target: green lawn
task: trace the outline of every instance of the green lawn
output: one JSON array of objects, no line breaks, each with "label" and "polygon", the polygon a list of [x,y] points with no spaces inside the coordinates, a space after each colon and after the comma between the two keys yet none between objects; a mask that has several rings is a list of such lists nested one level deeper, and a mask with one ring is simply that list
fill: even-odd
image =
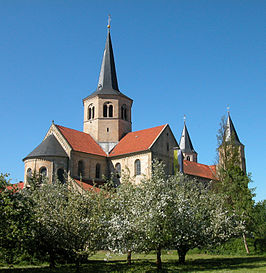
[{"label": "green lawn", "polygon": [[[177,255],[175,251],[170,251],[162,255],[163,269],[161,272],[202,272],[206,273],[211,272],[244,272],[248,273],[251,272],[266,272],[266,256],[255,255],[245,256],[234,256],[198,254],[187,254],[187,264],[182,266],[177,264]],[[126,263],[126,255],[112,255],[107,258],[106,252],[100,251],[90,258],[88,264],[85,264],[80,267],[80,273],[93,272],[157,272],[155,262],[156,254],[136,254],[132,255],[132,265],[128,266]],[[7,272],[40,273],[55,272],[59,273],[76,272],[76,268],[72,265],[63,266],[59,266],[54,270],[50,270],[46,264],[41,266],[26,266],[22,267],[16,266],[15,268],[11,269],[0,267],[0,273]]]}]

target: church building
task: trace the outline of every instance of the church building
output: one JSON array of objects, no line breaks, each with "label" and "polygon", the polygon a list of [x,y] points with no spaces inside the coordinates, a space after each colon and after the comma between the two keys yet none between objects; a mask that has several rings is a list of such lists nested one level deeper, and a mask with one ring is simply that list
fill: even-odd
[{"label": "church building", "polygon": [[[144,176],[150,177],[152,164],[154,158],[164,162],[167,174],[172,174],[176,171],[177,159],[175,151],[179,153],[179,170],[188,175],[209,181],[218,180],[215,165],[209,166],[197,162],[197,153],[194,149],[185,122],[179,145],[168,123],[151,128],[132,132],[132,121],[131,116],[133,100],[119,91],[109,25],[108,30],[98,84],[95,92],[83,99],[84,116],[83,121],[83,132],[52,123],[42,142],[30,153],[23,159],[25,166],[24,180],[27,185],[27,177],[35,173],[47,178],[50,183],[56,179],[64,182],[65,177],[73,178],[78,187],[89,189],[93,183],[100,184],[104,183],[105,179],[115,174],[118,185],[121,177],[125,172],[138,184]],[[244,161],[244,147],[240,142],[229,114],[227,122],[228,128],[226,132],[229,139],[233,134],[241,151],[241,155]]]}]

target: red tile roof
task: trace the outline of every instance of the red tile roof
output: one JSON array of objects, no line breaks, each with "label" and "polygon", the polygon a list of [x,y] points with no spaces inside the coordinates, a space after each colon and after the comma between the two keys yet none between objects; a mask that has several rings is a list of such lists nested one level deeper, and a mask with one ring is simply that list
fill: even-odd
[{"label": "red tile roof", "polygon": [[185,160],[183,161],[184,173],[187,174],[205,178],[213,180],[218,180],[218,178],[216,176],[216,170],[215,165],[211,165],[211,166],[198,163]]},{"label": "red tile roof", "polygon": [[151,128],[133,132],[128,133],[127,135],[123,137],[110,153],[109,156],[116,156],[126,154],[143,151],[148,150],[159,135],[166,126],[167,125],[162,125],[155,127]]},{"label": "red tile roof", "polygon": [[73,149],[73,150],[81,152],[93,154],[102,156],[106,156],[106,154],[102,149],[89,134],[79,131],[65,127],[59,125],[55,125],[60,131]]},{"label": "red tile roof", "polygon": [[9,186],[7,186],[8,191],[9,190],[14,190],[12,191],[16,192],[23,189],[24,185],[24,182],[18,182],[20,183],[12,184]]},{"label": "red tile roof", "polygon": [[92,191],[92,190],[98,193],[98,192],[102,191],[100,189],[89,184],[88,183],[82,182],[76,179],[73,180],[82,188],[87,191]]}]

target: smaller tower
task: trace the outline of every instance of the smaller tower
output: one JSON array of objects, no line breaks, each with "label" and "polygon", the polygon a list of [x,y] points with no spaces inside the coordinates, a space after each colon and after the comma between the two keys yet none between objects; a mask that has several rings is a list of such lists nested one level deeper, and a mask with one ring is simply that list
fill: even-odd
[{"label": "smaller tower", "polygon": [[246,173],[246,164],[245,157],[244,146],[240,141],[230,115],[229,110],[226,124],[224,130],[223,142],[219,148],[219,164],[221,164],[226,160],[224,156],[233,155],[233,148],[236,148],[236,152],[238,153],[239,159],[240,168]]},{"label": "smaller tower", "polygon": [[182,152],[185,160],[196,162],[197,162],[197,153],[194,149],[186,126],[186,118],[184,115],[184,126],[180,140],[180,149]]}]

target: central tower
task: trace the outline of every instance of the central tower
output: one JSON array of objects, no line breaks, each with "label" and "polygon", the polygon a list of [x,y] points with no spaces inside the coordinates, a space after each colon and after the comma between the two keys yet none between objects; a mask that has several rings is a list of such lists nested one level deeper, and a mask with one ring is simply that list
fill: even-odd
[{"label": "central tower", "polygon": [[83,131],[91,135],[101,146],[107,153],[117,144],[122,137],[132,130],[131,121],[131,108],[134,101],[119,91],[117,79],[112,45],[110,31],[110,25],[108,25],[108,32],[103,57],[99,78],[97,90],[83,100],[84,112],[84,118]]}]

